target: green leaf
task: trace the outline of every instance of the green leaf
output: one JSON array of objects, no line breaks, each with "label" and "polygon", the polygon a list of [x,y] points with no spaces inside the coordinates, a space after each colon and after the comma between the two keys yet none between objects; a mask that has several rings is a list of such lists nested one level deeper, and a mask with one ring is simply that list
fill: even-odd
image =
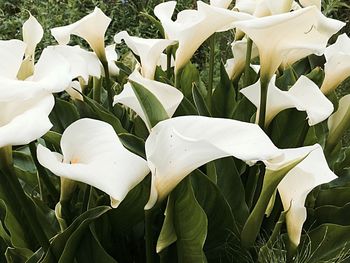
[{"label": "green leaf", "polygon": [[89,224],[107,212],[111,210],[111,207],[107,206],[100,206],[87,211],[74,220],[74,222],[63,232],[54,237],[52,241],[51,240],[50,251],[46,255],[42,262],[48,262],[46,263],[57,262],[63,263],[68,262],[74,262],[75,252],[78,247],[82,237],[88,228]]},{"label": "green leaf", "polygon": [[278,185],[290,170],[300,163],[306,156],[301,157],[276,171],[267,169],[265,172],[263,184],[261,192],[256,204],[248,218],[243,228],[241,235],[242,244],[246,247],[249,247],[253,245],[256,238],[258,236],[263,219],[270,200],[276,189]]},{"label": "green leaf", "polygon": [[33,252],[25,248],[16,248],[8,247],[5,253],[6,258],[7,262],[19,263],[27,261],[33,254]]},{"label": "green leaf", "polygon": [[206,116],[210,117],[211,115],[208,108],[202,95],[195,84],[193,84],[192,91],[193,99],[198,112],[200,116]]},{"label": "green leaf", "polygon": [[49,117],[54,126],[52,129],[57,132],[62,133],[70,124],[79,119],[79,113],[76,108],[73,104],[58,98],[55,98],[55,104],[54,108],[50,114]]},{"label": "green leaf", "polygon": [[234,89],[231,81],[228,76],[224,66],[222,62],[220,65],[220,82],[216,88],[213,93],[212,99],[213,101],[212,108],[212,112],[215,117],[220,117],[229,118],[232,116],[236,102],[236,93]]},{"label": "green leaf", "polygon": [[140,16],[142,16],[149,20],[159,31],[163,38],[165,38],[166,37],[164,31],[162,24],[156,19],[152,16],[147,13],[143,12],[140,12]]},{"label": "green leaf", "polygon": [[169,118],[169,117],[163,106],[159,100],[147,89],[138,83],[134,82],[135,81],[130,81],[131,85],[136,96],[145,114],[149,127],[154,127],[157,123],[161,121]]},{"label": "green leaf", "polygon": [[175,113],[174,116],[194,115],[198,115],[197,109],[196,108],[192,103],[190,100],[185,97],[182,100]]},{"label": "green leaf", "polygon": [[306,75],[306,77],[307,77],[311,80],[317,85],[318,85],[320,88],[322,84],[325,76],[325,74],[321,67],[317,66],[319,67],[314,68],[311,72]]},{"label": "green leaf", "polygon": [[142,139],[132,134],[128,133],[122,133],[118,135],[118,136],[122,143],[128,150],[145,159],[146,159],[145,146],[145,141]]},{"label": "green leaf", "polygon": [[182,71],[180,80],[181,90],[185,97],[190,100],[192,99],[192,89],[193,83],[196,83],[198,87],[199,83],[199,72],[195,65],[194,65],[190,62],[186,64]]},{"label": "green leaf", "polygon": [[46,141],[44,142],[49,142],[51,144],[57,149],[59,150],[60,148],[60,143],[62,135],[56,132],[52,131],[48,131],[47,133],[42,136],[42,138]]}]

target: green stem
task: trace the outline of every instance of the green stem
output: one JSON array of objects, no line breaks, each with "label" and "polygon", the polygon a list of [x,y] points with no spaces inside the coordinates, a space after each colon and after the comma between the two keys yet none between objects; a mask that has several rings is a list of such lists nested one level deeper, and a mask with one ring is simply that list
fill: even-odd
[{"label": "green stem", "polygon": [[3,174],[8,182],[10,189],[13,193],[13,198],[16,198],[20,205],[20,209],[23,209],[23,214],[24,212],[25,219],[31,227],[36,239],[46,253],[49,250],[50,244],[48,239],[45,233],[41,227],[39,222],[37,218],[35,209],[32,205],[30,200],[24,192],[22,187],[17,177],[13,168],[12,151],[11,145],[0,149],[0,164],[3,171]]},{"label": "green stem", "polygon": [[209,58],[209,75],[207,95],[206,100],[207,100],[207,104],[209,111],[211,111],[212,97],[213,84],[214,70],[214,65],[215,47],[215,34],[213,34],[209,39],[209,45],[210,49]]},{"label": "green stem", "polygon": [[113,108],[113,98],[114,96],[111,84],[109,72],[108,66],[108,62],[106,61],[101,61],[102,64],[104,69],[105,75],[106,84],[106,88],[108,96],[108,106],[111,111]]},{"label": "green stem", "polygon": [[244,87],[247,87],[249,83],[249,72],[251,59],[252,49],[252,45],[253,43],[251,39],[249,37],[247,40],[247,48],[246,57],[244,73],[244,79],[243,81]]},{"label": "green stem", "polygon": [[152,226],[153,220],[153,215],[152,210],[145,210],[145,235],[146,255],[146,262],[149,263],[153,263],[155,262],[154,257],[154,253],[153,234]]},{"label": "green stem", "polygon": [[96,102],[101,103],[101,90],[102,78],[100,78],[94,77],[93,80],[93,98]]},{"label": "green stem", "polygon": [[90,197],[91,189],[92,187],[90,185],[86,185],[84,192],[82,207],[81,212],[82,213],[86,212],[88,209],[88,205]]},{"label": "green stem", "polygon": [[251,209],[253,206],[253,202],[259,178],[259,173],[258,166],[255,166],[250,168],[248,175],[246,187],[246,202],[249,209]]},{"label": "green stem", "polygon": [[56,202],[59,198],[59,193],[51,181],[45,169],[39,162],[37,158],[36,150],[36,146],[34,141],[29,144],[29,148],[32,156],[32,158],[37,169],[39,177],[43,182],[49,193],[53,198]]},{"label": "green stem", "polygon": [[268,90],[269,78],[264,76],[263,75],[260,79],[260,103],[259,120],[258,124],[265,132],[265,122],[266,116],[267,98]]},{"label": "green stem", "polygon": [[172,46],[171,46],[166,49],[167,57],[167,67],[166,71],[167,79],[170,80],[171,76],[171,66],[172,50]]},{"label": "green stem", "polygon": [[177,71],[175,75],[175,88],[179,90],[181,89],[181,81],[182,69],[181,69]]}]

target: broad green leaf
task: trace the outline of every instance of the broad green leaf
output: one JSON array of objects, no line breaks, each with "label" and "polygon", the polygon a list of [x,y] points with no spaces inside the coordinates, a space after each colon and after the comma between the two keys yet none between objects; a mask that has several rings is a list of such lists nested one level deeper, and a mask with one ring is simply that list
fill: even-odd
[{"label": "broad green leaf", "polygon": [[27,261],[33,254],[33,252],[25,248],[18,248],[8,247],[5,253],[6,258],[7,262],[9,262],[18,263]]},{"label": "broad green leaf", "polygon": [[[100,206],[87,211],[74,220],[74,222],[63,232],[54,237],[51,242],[50,251],[46,255],[42,262],[50,263],[53,262],[59,262],[61,263],[72,262],[74,261],[69,259],[74,259],[74,253],[75,249],[79,246],[80,239],[88,228],[89,224],[110,210],[112,208],[108,206]],[[68,262],[64,260],[68,259]]]},{"label": "broad green leaf", "polygon": [[286,91],[288,91],[289,88],[294,85],[297,80],[297,77],[295,72],[293,68],[292,67],[288,67],[283,73],[283,75],[277,78],[275,84],[279,89]]},{"label": "broad green leaf", "polygon": [[148,90],[141,85],[133,81],[130,81],[131,85],[136,96],[145,114],[149,127],[154,127],[157,123],[161,121],[169,118],[169,117],[163,106],[159,100]]},{"label": "broad green leaf", "polygon": [[224,117],[229,118],[232,116],[236,102],[236,93],[234,89],[231,81],[228,76],[224,66],[222,62],[220,65],[220,81],[213,93],[212,99],[213,103],[212,106],[212,110],[213,116],[218,117]]},{"label": "broad green leaf", "polygon": [[145,148],[145,141],[142,139],[132,134],[128,133],[122,133],[118,135],[118,136],[124,146],[130,151],[145,159],[146,159]]},{"label": "broad green leaf", "polygon": [[62,135],[56,132],[52,131],[49,131],[44,135],[41,137],[46,141],[44,142],[49,142],[51,144],[58,150],[60,149],[60,142]]},{"label": "broad green leaf", "polygon": [[202,95],[195,84],[193,84],[192,90],[193,100],[194,102],[198,112],[200,116],[206,116],[210,117],[211,115],[208,108]]},{"label": "broad green leaf", "polygon": [[325,74],[321,67],[315,67],[311,72],[306,75],[309,79],[316,83],[320,88],[324,79]]},{"label": "broad green leaf", "polygon": [[198,115],[198,113],[196,107],[194,106],[190,100],[185,97],[184,97],[176,111],[174,115],[175,118],[175,116],[192,115]]},{"label": "broad green leaf", "polygon": [[282,168],[276,171],[267,169],[265,172],[263,184],[261,192],[256,204],[249,216],[243,228],[241,235],[242,244],[246,247],[249,247],[253,245],[255,240],[259,233],[262,222],[267,208],[271,198],[277,188],[278,185],[290,170],[292,169],[304,159],[305,157],[298,159],[294,161]]},{"label": "broad green leaf", "polygon": [[177,245],[178,259],[179,263],[191,262],[192,263],[199,263],[206,262],[206,258],[203,249],[207,235],[208,221],[207,217],[204,211],[201,207],[196,199],[189,177],[187,177],[174,189],[172,193],[174,200],[174,225],[177,238],[176,247]]},{"label": "broad green leaf", "polygon": [[195,84],[199,85],[199,72],[195,65],[194,65],[190,62],[186,64],[181,73],[180,86],[181,84],[181,90],[185,97],[190,100],[192,99],[192,89],[193,83],[197,83]]},{"label": "broad green leaf", "polygon": [[54,126],[52,129],[57,132],[61,133],[72,123],[78,119],[79,119],[79,113],[76,108],[73,104],[58,98],[55,98],[55,104],[54,108],[50,114],[49,117]]}]

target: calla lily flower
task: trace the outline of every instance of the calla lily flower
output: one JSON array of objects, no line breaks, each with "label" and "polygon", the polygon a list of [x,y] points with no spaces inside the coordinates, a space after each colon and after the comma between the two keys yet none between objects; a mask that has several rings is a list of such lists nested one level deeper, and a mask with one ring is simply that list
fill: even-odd
[{"label": "calla lily flower", "polygon": [[203,42],[216,32],[222,30],[224,27],[226,30],[233,28],[232,23],[239,20],[250,19],[250,15],[229,10],[222,8],[209,5],[199,1],[197,3],[198,10],[184,10],[178,13],[176,21],[171,20],[176,4],[175,0],[159,4],[155,7],[154,12],[156,16],[161,22],[168,39],[178,41],[179,45],[175,55],[175,71],[176,73],[183,68]]},{"label": "calla lily flower", "polygon": [[257,125],[229,119],[210,118],[201,116],[181,116],[162,121],[153,127],[145,145],[147,159],[152,175],[151,195],[148,203],[144,209],[151,209],[157,201],[165,198],[175,187],[184,178],[191,172],[202,165],[213,160],[229,156],[233,156],[247,162],[252,163],[258,160],[265,160],[276,157],[280,155],[280,150],[276,148],[269,138]]},{"label": "calla lily flower", "polygon": [[[4,71],[0,77],[0,148],[9,145],[19,145],[26,144],[44,135],[52,126],[48,116],[54,105],[54,98],[51,92],[56,92],[63,91],[69,84],[71,80],[69,74],[69,66],[63,58],[45,49],[42,54],[38,62],[35,66],[34,73],[30,78],[24,81],[15,79],[17,74],[14,70],[19,69],[22,62],[18,59],[11,61],[8,68]],[[24,53],[24,48],[18,49],[12,49],[13,53],[9,55],[3,52],[10,46],[14,45],[18,47],[18,41],[8,41],[8,45],[4,44],[5,41],[0,44],[0,62],[11,56],[15,58]],[[1,46],[6,46],[3,50]]]},{"label": "calla lily flower", "polygon": [[51,33],[60,45],[66,45],[70,40],[70,35],[76,35],[86,40],[89,44],[98,57],[102,62],[106,62],[106,58],[104,42],[104,36],[107,29],[111,21],[111,19],[104,14],[98,7],[95,7],[94,11],[80,20],[72,24],[65,26],[53,28],[51,29]]},{"label": "calla lily flower", "polygon": [[[117,76],[119,73],[119,69],[115,63],[118,59],[119,57],[115,50],[116,45],[114,44],[110,45],[108,45],[105,50],[106,52],[106,56],[108,63],[109,70],[109,74],[112,76]],[[104,71],[101,72],[104,74]]]},{"label": "calla lily flower", "polygon": [[228,8],[232,1],[233,0],[210,0],[210,5],[217,7],[223,8],[227,9],[225,8]]},{"label": "calla lily flower", "polygon": [[[245,39],[233,42],[232,45],[233,58],[232,59],[228,59],[225,66],[226,71],[231,80],[234,80],[238,78],[244,70],[246,60],[247,46],[247,40]],[[258,50],[255,45],[252,46],[251,59],[252,59],[258,56]]]},{"label": "calla lily flower", "polygon": [[[274,75],[269,84],[267,98],[267,103],[265,125],[267,127],[275,116],[284,109],[295,108],[300,111],[306,111],[308,118],[308,122],[310,126],[314,125],[328,118],[333,111],[333,104],[325,97],[316,84],[305,76],[301,76],[293,86],[287,91],[283,91],[275,86],[275,80],[276,76]],[[257,108],[257,123],[258,121],[260,102],[260,80],[252,85],[241,90],[240,92],[252,102]]]},{"label": "calla lily flower", "polygon": [[21,79],[25,79],[31,75],[33,74],[34,68],[35,50],[37,45],[41,40],[43,36],[43,29],[42,27],[35,17],[30,14],[30,16],[28,20],[24,23],[22,28],[23,38],[24,43],[26,43],[25,57],[23,61],[20,69],[18,73],[18,78]]},{"label": "calla lily flower", "polygon": [[341,137],[348,128],[350,124],[350,94],[343,97],[339,100],[339,104],[338,109],[334,114],[332,114],[328,120],[328,124],[329,134],[327,140],[327,148],[331,146],[332,147],[336,146],[339,142]]},{"label": "calla lily flower", "polygon": [[91,119],[80,119],[69,126],[62,135],[61,144],[62,154],[52,152],[42,145],[38,145],[37,152],[39,163],[58,176],[85,183],[93,186],[103,191],[111,196],[111,207],[117,207],[131,189],[144,179],[149,172],[146,160],[130,152],[123,146],[114,130],[112,126],[104,122]]},{"label": "calla lily flower", "polygon": [[[136,68],[133,73],[129,75],[129,80],[136,82],[140,84],[153,93],[163,106],[169,117],[173,115],[181,102],[183,98],[183,94],[175,88],[167,84],[142,77],[138,70]],[[150,130],[152,128],[148,126],[147,119],[137,98],[134,92],[130,83],[124,84],[124,88],[122,92],[114,97],[114,104],[120,103],[130,108],[136,112],[145,123]]]},{"label": "calla lily flower", "polygon": [[281,64],[284,68],[285,67],[308,55],[313,54],[322,55],[326,47],[328,40],[332,35],[340,30],[346,23],[325,17],[315,6],[310,6],[293,12],[259,18],[247,21],[240,21],[235,23],[236,27],[245,32],[253,41],[259,49],[259,53],[261,68],[261,77],[269,80]]},{"label": "calla lily flower", "polygon": [[338,38],[336,42],[332,45],[326,48],[325,55],[326,59],[325,68],[325,78],[321,87],[323,93],[327,94],[336,89],[341,83],[343,81],[350,75],[350,38],[345,34],[341,34]]},{"label": "calla lily flower", "polygon": [[26,44],[23,42],[19,40],[0,40],[0,77],[11,79],[16,79],[17,77],[18,72],[21,66],[22,61],[26,48]]},{"label": "calla lily flower", "polygon": [[302,227],[307,217],[307,212],[305,206],[304,206],[307,195],[312,189],[321,184],[327,183],[338,177],[329,168],[322,149],[320,145],[315,146],[313,146],[291,149],[287,149],[283,150],[286,159],[291,159],[293,156],[298,155],[304,151],[305,153],[310,152],[304,160],[291,170],[287,174],[279,184],[278,189],[282,202],[285,211],[289,210],[286,215],[286,223],[288,235],[290,240],[295,247],[299,244],[302,231]]},{"label": "calla lily flower", "polygon": [[282,0],[278,1],[272,0],[237,0],[234,9],[240,12],[248,13],[257,17],[269,16],[288,12],[292,9],[293,0]]},{"label": "calla lily flower", "polygon": [[146,39],[133,36],[130,36],[126,31],[122,31],[115,35],[114,39],[116,43],[121,43],[122,38],[128,47],[137,55],[140,57],[141,63],[141,72],[144,77],[150,79],[154,79],[154,75],[156,67],[162,53],[167,47],[176,43],[176,41],[163,39]]}]

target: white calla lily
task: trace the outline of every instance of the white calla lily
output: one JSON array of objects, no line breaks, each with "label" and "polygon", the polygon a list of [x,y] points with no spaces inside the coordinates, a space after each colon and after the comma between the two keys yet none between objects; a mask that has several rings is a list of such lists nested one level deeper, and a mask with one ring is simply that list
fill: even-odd
[{"label": "white calla lily", "polygon": [[104,14],[98,7],[95,7],[94,11],[80,20],[72,24],[65,26],[53,28],[51,29],[51,33],[60,45],[66,45],[70,40],[70,35],[76,35],[86,40],[89,44],[100,60],[104,62],[106,61],[106,56],[105,52],[104,39],[105,33],[111,21],[111,19]]},{"label": "white calla lily", "polygon": [[91,119],[80,119],[69,126],[62,135],[61,142],[62,155],[52,152],[42,145],[38,145],[37,152],[39,163],[58,176],[85,183],[93,186],[103,191],[111,196],[112,203],[112,207],[117,207],[131,189],[144,179],[149,172],[147,162],[143,159],[127,150],[120,141],[112,126],[104,122]]},{"label": "white calla lily", "polygon": [[240,12],[248,13],[257,17],[269,16],[288,12],[292,9],[293,0],[281,0],[277,1],[273,0],[237,0],[234,9]]},{"label": "white calla lily", "polygon": [[[110,45],[108,45],[105,50],[106,52],[106,56],[108,63],[109,70],[109,74],[112,76],[117,76],[119,73],[119,69],[115,63],[118,59],[119,57],[116,51],[115,50],[116,45],[114,44]],[[103,71],[102,71],[103,73],[105,72]]]},{"label": "white calla lily", "polygon": [[46,48],[53,51],[51,52],[56,52],[66,59],[70,65],[71,79],[79,77],[87,84],[88,80],[89,80],[89,76],[100,78],[102,74],[102,71],[100,62],[96,55],[92,52],[90,52],[81,48],[77,45],[77,46],[58,45],[56,46],[50,46]]},{"label": "white calla lily", "polygon": [[348,94],[340,99],[339,101],[339,105],[337,111],[333,114],[332,114],[328,120],[328,124],[329,134],[327,140],[327,148],[336,146],[339,142],[341,138],[345,131],[349,128],[350,124],[350,94]]},{"label": "white calla lily", "polygon": [[144,209],[150,209],[157,201],[165,198],[177,184],[191,172],[202,165],[213,160],[229,156],[233,156],[247,162],[252,163],[258,160],[266,160],[278,156],[281,152],[274,145],[265,133],[257,125],[229,119],[210,118],[201,116],[181,116],[162,121],[153,127],[145,145],[148,164],[152,173],[152,182],[151,195],[148,203]]},{"label": "white calla lily", "polygon": [[346,23],[325,17],[315,6],[311,6],[295,11],[277,15],[259,18],[247,21],[240,21],[235,23],[236,27],[246,33],[253,41],[259,49],[259,53],[261,68],[261,77],[269,80],[281,64],[284,68],[285,67],[308,55],[313,54],[322,55],[326,47],[328,40],[332,35],[340,30]]},{"label": "white calla lily", "polygon": [[0,40],[0,77],[11,79],[16,79],[17,75],[22,63],[23,57],[25,53],[26,48],[26,44],[23,42],[19,40]]},{"label": "white calla lily", "polygon": [[23,40],[26,44],[25,57],[23,61],[20,69],[18,73],[18,79],[25,79],[34,73],[34,69],[35,51],[37,44],[41,41],[44,32],[42,27],[35,17],[30,14],[29,19],[24,23],[22,28]]},{"label": "white calla lily", "polygon": [[225,8],[228,8],[232,1],[233,0],[210,0],[210,5],[217,7],[223,8],[227,9]]},{"label": "white calla lily", "polygon": [[346,78],[350,76],[350,38],[345,34],[340,35],[335,43],[326,48],[325,55],[326,59],[325,68],[325,78],[321,87],[323,93],[327,94],[336,89]]},{"label": "white calla lily", "polygon": [[146,78],[150,79],[154,79],[155,70],[158,62],[162,53],[167,47],[176,43],[176,41],[164,39],[146,39],[129,35],[126,31],[122,31],[115,35],[114,39],[116,43],[121,43],[122,40],[124,40],[126,44],[136,55],[140,57],[141,63],[141,69],[142,75]]},{"label": "white calla lily", "polygon": [[[247,46],[247,41],[248,40],[244,39],[242,40],[236,41],[232,43],[232,48],[233,58],[227,60],[225,67],[227,73],[230,78],[230,79],[234,80],[238,78],[244,70],[246,60]],[[251,55],[251,59],[252,59],[258,56],[258,50],[257,48],[253,43]]]},{"label": "white calla lily", "polygon": [[279,184],[278,189],[282,202],[285,211],[289,210],[286,215],[286,224],[289,238],[295,247],[299,244],[302,231],[302,227],[307,217],[307,212],[305,206],[304,206],[307,195],[312,189],[321,184],[327,183],[338,177],[329,168],[322,149],[323,148],[319,145],[312,146],[292,149],[287,149],[283,150],[285,158],[290,159],[297,155],[309,153],[306,158],[291,170],[287,174]]},{"label": "white calla lily", "polygon": [[175,55],[175,71],[176,73],[183,68],[203,42],[216,32],[224,29],[226,30],[233,28],[232,23],[239,20],[250,19],[250,15],[229,10],[222,8],[209,5],[199,1],[197,3],[197,10],[184,10],[178,13],[176,21],[171,20],[176,4],[175,0],[159,4],[155,7],[154,12],[156,16],[161,22],[168,39],[178,41],[179,45]]},{"label": "white calla lily", "polygon": [[[160,102],[163,106],[169,117],[173,115],[181,102],[183,98],[183,94],[178,90],[172,86],[164,83],[148,79],[142,76],[137,69],[129,76],[129,80],[133,81],[140,84],[151,92]],[[145,123],[150,130],[152,128],[148,126],[147,119],[137,98],[134,92],[130,83],[124,84],[124,88],[122,92],[114,97],[114,103],[120,103],[130,108],[136,112]]]},{"label": "white calla lily", "polygon": [[[266,116],[265,125],[267,127],[275,116],[282,111],[289,108],[295,108],[300,111],[306,111],[308,118],[308,122],[310,126],[314,125],[328,118],[333,111],[333,104],[325,97],[316,84],[305,76],[301,76],[293,86],[287,91],[283,91],[276,87],[275,84],[276,75],[274,75],[269,84],[267,96]],[[240,92],[252,102],[257,108],[257,118],[256,122],[258,122],[259,111],[260,107],[260,80],[252,85],[241,90]]]}]

